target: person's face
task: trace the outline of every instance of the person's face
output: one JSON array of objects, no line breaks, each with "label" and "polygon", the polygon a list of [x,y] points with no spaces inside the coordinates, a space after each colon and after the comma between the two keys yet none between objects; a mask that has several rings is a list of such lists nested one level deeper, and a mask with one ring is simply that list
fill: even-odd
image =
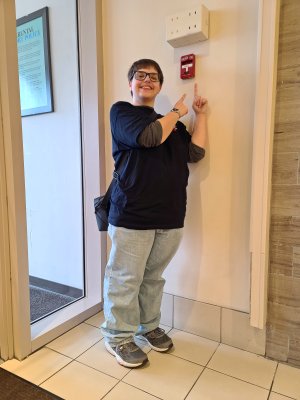
[{"label": "person's face", "polygon": [[[161,85],[159,81],[160,80],[154,81],[153,78],[158,77],[157,71],[154,67],[151,66],[147,67],[142,67],[138,69],[129,85],[132,92],[133,104],[142,105],[153,105],[155,99],[157,95],[161,89]],[[139,76],[139,72],[144,72],[156,75],[151,79],[149,75],[148,75],[142,80],[143,77]]]}]

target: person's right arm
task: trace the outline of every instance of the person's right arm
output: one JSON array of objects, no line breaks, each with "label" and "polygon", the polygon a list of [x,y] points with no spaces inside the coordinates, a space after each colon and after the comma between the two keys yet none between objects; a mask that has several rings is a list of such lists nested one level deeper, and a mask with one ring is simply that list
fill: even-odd
[{"label": "person's right arm", "polygon": [[163,143],[169,136],[173,130],[177,122],[180,118],[188,113],[188,108],[184,103],[184,101],[186,96],[185,94],[175,103],[174,108],[178,109],[178,113],[173,111],[168,112],[165,116],[159,119],[158,120],[162,127],[162,136],[161,143]]},{"label": "person's right arm", "polygon": [[185,106],[184,101],[186,95],[183,95],[180,99],[175,105],[174,108],[178,109],[178,112],[171,111],[164,116],[158,119],[147,126],[139,136],[138,143],[144,147],[154,147],[158,146],[164,142],[169,136],[173,130],[177,122],[181,116],[185,115],[188,111],[187,107]]}]

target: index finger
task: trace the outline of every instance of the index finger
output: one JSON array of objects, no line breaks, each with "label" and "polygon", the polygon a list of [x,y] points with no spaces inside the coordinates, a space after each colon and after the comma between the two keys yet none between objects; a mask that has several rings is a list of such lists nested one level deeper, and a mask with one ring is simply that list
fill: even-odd
[{"label": "index finger", "polygon": [[186,96],[186,94],[183,94],[179,100],[181,102],[183,102],[185,100]]}]

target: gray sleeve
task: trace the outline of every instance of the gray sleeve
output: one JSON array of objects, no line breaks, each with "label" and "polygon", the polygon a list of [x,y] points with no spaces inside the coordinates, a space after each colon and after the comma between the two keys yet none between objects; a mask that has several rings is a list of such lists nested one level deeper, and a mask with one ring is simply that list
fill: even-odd
[{"label": "gray sleeve", "polygon": [[205,149],[191,142],[190,141],[189,148],[189,158],[188,162],[193,163],[195,163],[201,160],[205,155]]},{"label": "gray sleeve", "polygon": [[159,121],[157,120],[153,122],[145,128],[139,136],[138,138],[138,142],[141,146],[146,147],[155,147],[160,145],[161,144],[162,136],[162,127]]}]

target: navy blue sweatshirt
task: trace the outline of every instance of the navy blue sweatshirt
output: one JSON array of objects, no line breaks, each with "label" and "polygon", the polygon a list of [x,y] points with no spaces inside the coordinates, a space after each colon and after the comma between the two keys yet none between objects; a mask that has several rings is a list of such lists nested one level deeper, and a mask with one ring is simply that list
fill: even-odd
[{"label": "navy blue sweatshirt", "polygon": [[115,162],[115,169],[119,175],[119,179],[112,192],[109,214],[109,223],[115,226],[138,230],[149,229],[170,229],[183,227],[186,210],[186,189],[188,182],[189,171],[187,165],[189,158],[189,145],[191,137],[183,123],[177,122],[175,129],[163,143],[156,147],[146,148],[138,144],[138,137],[149,124],[162,116],[157,114],[152,107],[144,106],[135,106],[127,102],[117,102],[111,108],[110,117],[112,136],[113,157]]}]

